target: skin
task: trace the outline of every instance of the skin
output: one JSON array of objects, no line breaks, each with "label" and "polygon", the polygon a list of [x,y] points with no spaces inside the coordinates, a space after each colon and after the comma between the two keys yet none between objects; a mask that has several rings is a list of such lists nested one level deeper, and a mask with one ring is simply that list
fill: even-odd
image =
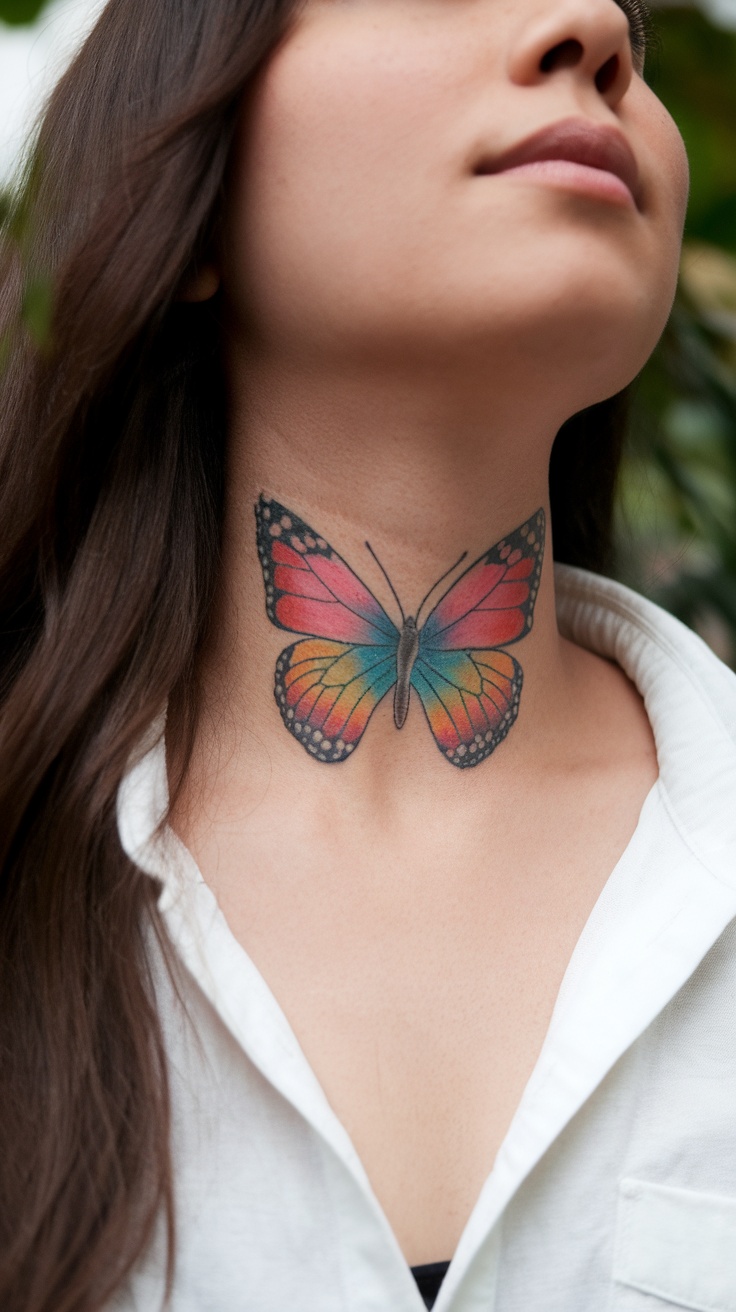
[{"label": "skin", "polygon": [[[386,582],[362,545],[368,536],[409,612],[463,550],[473,560],[547,501],[547,467],[553,436],[567,416],[625,386],[641,368],[664,327],[676,283],[688,172],[679,134],[632,60],[628,18],[613,0],[310,0],[248,97],[234,154],[220,259],[188,289],[193,298],[208,296],[221,281],[228,317],[230,460],[221,586],[212,633],[200,670],[203,709],[192,762],[172,815],[237,936],[270,984],[338,1115],[346,1125],[407,1260],[417,1264],[451,1257],[538,1056],[566,966],[592,907],[628,841],[657,772],[654,744],[641,699],[618,667],[563,640],[557,629],[549,547],[531,633],[515,650],[526,676],[518,722],[494,755],[472,772],[452,770],[436,751],[415,700],[398,734],[389,697],[380,705],[356,754],[338,767],[317,765],[284,730],[273,697],[273,668],[287,637],[268,622],[253,529],[253,504],[261,490],[272,493],[325,536],[393,614]],[[571,117],[619,127],[636,153],[642,182],[636,203],[622,203],[551,176],[475,173],[480,158],[496,157],[540,128]]]}]

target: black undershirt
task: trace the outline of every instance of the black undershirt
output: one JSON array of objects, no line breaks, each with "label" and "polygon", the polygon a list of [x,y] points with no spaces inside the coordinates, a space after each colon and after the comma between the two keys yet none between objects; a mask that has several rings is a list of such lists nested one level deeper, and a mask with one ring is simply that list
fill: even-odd
[{"label": "black undershirt", "polygon": [[432,1309],[437,1297],[443,1280],[449,1267],[450,1262],[439,1262],[410,1268],[414,1277],[427,1309]]}]

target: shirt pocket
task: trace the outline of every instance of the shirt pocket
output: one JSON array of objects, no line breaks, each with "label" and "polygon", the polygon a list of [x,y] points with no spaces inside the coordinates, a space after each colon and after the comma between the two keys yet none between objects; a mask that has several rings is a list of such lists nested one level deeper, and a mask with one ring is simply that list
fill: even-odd
[{"label": "shirt pocket", "polygon": [[[736,1312],[736,1198],[653,1184],[630,1178],[620,1183],[613,1277],[618,1284],[660,1300],[666,1305],[704,1312]],[[653,1306],[648,1298],[645,1305]]]}]

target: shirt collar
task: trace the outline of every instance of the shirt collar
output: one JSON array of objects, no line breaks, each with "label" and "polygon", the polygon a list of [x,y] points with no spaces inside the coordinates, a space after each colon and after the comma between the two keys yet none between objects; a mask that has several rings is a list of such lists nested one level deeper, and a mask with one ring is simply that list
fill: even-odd
[{"label": "shirt collar", "polygon": [[558,621],[564,636],[617,662],[641,692],[656,742],[661,786],[681,836],[703,863],[730,886],[736,886],[736,676],[716,657],[697,635],[657,606],[619,584],[571,567],[557,566]]}]

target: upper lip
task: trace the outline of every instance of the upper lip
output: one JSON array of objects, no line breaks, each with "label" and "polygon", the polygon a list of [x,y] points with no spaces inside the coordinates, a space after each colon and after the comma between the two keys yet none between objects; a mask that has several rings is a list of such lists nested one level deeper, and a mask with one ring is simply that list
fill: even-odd
[{"label": "upper lip", "polygon": [[615,126],[594,123],[589,120],[576,118],[559,121],[536,132],[494,159],[484,159],[476,169],[476,173],[487,174],[500,173],[527,163],[549,160],[564,160],[611,172],[622,180],[637,200],[639,191],[639,170],[636,157],[624,134]]}]

